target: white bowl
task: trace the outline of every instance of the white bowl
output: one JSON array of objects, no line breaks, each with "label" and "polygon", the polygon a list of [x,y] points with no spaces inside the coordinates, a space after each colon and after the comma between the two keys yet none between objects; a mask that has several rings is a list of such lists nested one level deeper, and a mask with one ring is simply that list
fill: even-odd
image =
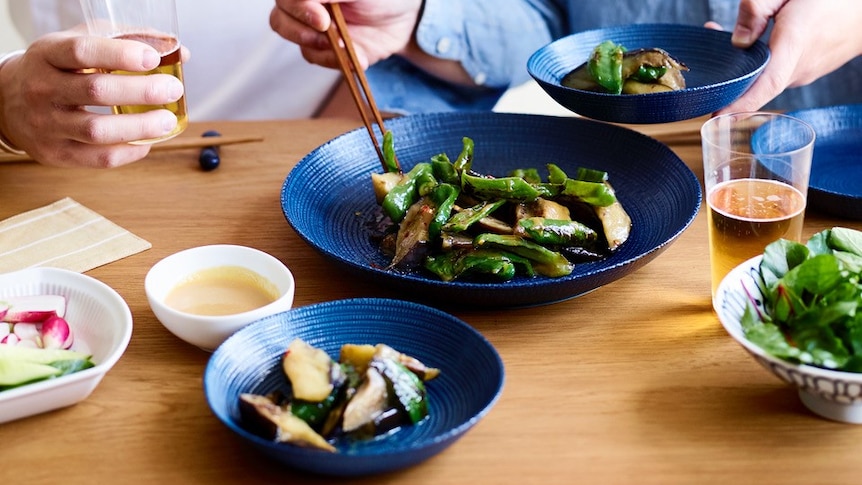
[{"label": "white bowl", "polygon": [[840,422],[862,424],[862,374],[830,370],[803,364],[795,364],[773,356],[765,351],[745,337],[740,322],[747,303],[752,300],[762,305],[763,297],[758,284],[759,278],[759,266],[762,256],[757,256],[737,266],[721,281],[712,304],[724,328],[760,364],[782,380],[798,388],[798,393],[803,404],[810,410],[820,416]]},{"label": "white bowl", "polygon": [[[145,290],[150,306],[158,320],[172,333],[181,339],[206,351],[212,351],[237,330],[258,319],[290,309],[294,300],[295,283],[292,273],[280,260],[264,252],[250,247],[231,245],[210,245],[187,249],[162,259],[151,268],[145,279]],[[219,266],[239,266],[257,273],[276,286],[279,296],[274,302],[250,311],[222,316],[205,316],[179,311],[166,305],[165,301],[169,293],[181,282],[196,272]]]},{"label": "white bowl", "polygon": [[0,298],[44,294],[56,294],[67,298],[66,318],[74,335],[73,350],[90,353],[95,366],[72,374],[38,382],[0,392],[0,423],[17,419],[72,405],[87,398],[124,352],[132,335],[132,316],[128,305],[116,291],[100,281],[82,274],[62,269],[45,267],[27,269],[0,275]]}]

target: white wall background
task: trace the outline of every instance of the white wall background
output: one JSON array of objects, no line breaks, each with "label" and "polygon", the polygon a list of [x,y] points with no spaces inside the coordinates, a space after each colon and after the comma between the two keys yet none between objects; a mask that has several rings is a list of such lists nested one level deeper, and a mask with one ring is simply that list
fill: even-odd
[{"label": "white wall background", "polygon": [[0,0],[0,53],[8,52],[9,51],[19,49],[24,47],[24,42],[11,22],[9,15],[8,0]]},{"label": "white wall background", "polygon": [[[524,85],[510,90],[500,101],[494,111],[510,112],[533,113],[563,116],[571,116],[571,112],[556,104],[536,83],[532,81]],[[8,0],[0,0],[0,54],[25,47],[25,43],[11,22],[9,14]]]}]

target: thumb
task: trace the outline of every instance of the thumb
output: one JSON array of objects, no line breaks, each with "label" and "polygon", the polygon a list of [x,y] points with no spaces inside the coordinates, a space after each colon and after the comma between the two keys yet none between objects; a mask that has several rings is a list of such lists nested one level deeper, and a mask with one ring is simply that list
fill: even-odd
[{"label": "thumb", "polygon": [[794,70],[793,66],[784,65],[780,62],[773,62],[778,56],[773,55],[771,59],[761,74],[744,94],[728,106],[720,110],[717,114],[736,112],[754,111],[758,110],[782,93],[789,84]]},{"label": "thumb", "polygon": [[765,31],[771,18],[790,0],[741,0],[739,7],[737,22],[733,31],[732,40],[733,45],[743,48],[750,47]]}]

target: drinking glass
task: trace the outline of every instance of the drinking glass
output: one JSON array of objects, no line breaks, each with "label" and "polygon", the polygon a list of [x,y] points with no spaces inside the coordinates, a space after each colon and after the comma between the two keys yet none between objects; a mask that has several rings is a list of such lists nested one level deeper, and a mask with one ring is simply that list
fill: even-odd
[{"label": "drinking glass", "polygon": [[[174,76],[183,81],[181,53],[175,0],[80,0],[89,31],[93,35],[113,38],[135,40],[149,44],[160,53],[161,59],[159,66],[148,72],[106,71],[114,74],[133,75],[166,74]],[[171,139],[184,131],[188,124],[188,116],[185,95],[175,102],[162,105],[128,105],[111,107],[114,114],[136,114],[158,109],[167,109],[177,116],[177,126],[173,131],[159,138],[133,141],[137,144],[148,144]]]},{"label": "drinking glass", "polygon": [[801,120],[783,114],[767,112],[746,112],[721,115],[708,120],[701,128],[708,225],[712,289],[713,298],[720,282],[729,271],[749,258],[762,254],[767,245],[778,239],[801,241],[815,136],[813,128]]}]

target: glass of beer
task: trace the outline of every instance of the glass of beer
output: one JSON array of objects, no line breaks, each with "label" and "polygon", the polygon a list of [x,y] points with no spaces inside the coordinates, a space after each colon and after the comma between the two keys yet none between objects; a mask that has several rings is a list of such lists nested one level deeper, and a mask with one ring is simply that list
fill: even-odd
[{"label": "glass of beer", "polygon": [[[182,82],[183,78],[177,14],[175,0],[80,0],[90,34],[99,36],[140,41],[149,44],[160,53],[161,61],[158,67],[148,72],[106,71],[113,74],[134,75],[165,74],[175,76]],[[167,109],[177,116],[177,126],[173,131],[159,138],[133,141],[137,144],[148,144],[171,139],[184,131],[188,124],[188,113],[184,96],[175,102],[163,105],[129,105],[111,107],[114,114],[136,114],[158,109]]]},{"label": "glass of beer", "polygon": [[712,289],[713,298],[720,282],[731,269],[752,257],[762,254],[767,245],[778,239],[801,241],[815,136],[813,128],[801,120],[782,114],[766,112],[749,112],[721,115],[708,120],[701,128],[705,188],[707,207]]}]

